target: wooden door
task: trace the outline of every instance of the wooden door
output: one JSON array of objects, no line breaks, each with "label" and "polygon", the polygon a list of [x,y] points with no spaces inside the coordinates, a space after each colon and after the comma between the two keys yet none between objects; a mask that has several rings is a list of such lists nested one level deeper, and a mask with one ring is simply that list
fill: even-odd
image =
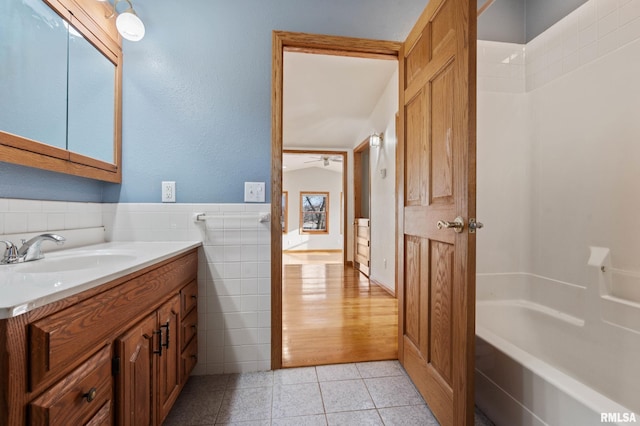
[{"label": "wooden door", "polygon": [[[473,393],[475,314],[475,234],[469,234],[467,224],[475,215],[475,92],[476,2],[464,0],[431,0],[403,45],[400,57],[400,100],[401,110],[398,155],[399,230],[398,234],[399,358],[441,425],[473,425]],[[459,234],[452,228],[439,230],[436,224],[441,220],[452,222],[459,215],[464,221],[464,227]]]},{"label": "wooden door", "polygon": [[155,395],[153,379],[155,371],[155,364],[154,347],[158,345],[157,338],[154,339],[157,319],[155,313],[150,315],[129,330],[116,341],[121,366],[118,380],[117,397],[119,418],[117,424],[124,426],[134,426],[155,425],[155,404],[154,399]]},{"label": "wooden door", "polygon": [[179,342],[180,295],[176,294],[173,298],[166,302],[158,311],[158,324],[160,328],[161,343],[162,349],[158,359],[158,390],[159,422],[160,424],[168,414],[171,407],[179,394],[180,388],[180,379],[179,375],[181,359],[181,354]]}]

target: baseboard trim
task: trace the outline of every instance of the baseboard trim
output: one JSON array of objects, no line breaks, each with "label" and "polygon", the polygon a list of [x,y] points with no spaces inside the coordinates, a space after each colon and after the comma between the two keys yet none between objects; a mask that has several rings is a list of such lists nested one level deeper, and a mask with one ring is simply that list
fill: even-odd
[{"label": "baseboard trim", "polygon": [[369,278],[370,283],[376,285],[380,287],[393,297],[395,298],[396,296],[395,291],[387,287],[375,279]]},{"label": "baseboard trim", "polygon": [[321,250],[314,249],[310,250],[282,250],[283,253],[290,253],[294,254],[301,253],[342,253],[342,249],[333,249]]}]

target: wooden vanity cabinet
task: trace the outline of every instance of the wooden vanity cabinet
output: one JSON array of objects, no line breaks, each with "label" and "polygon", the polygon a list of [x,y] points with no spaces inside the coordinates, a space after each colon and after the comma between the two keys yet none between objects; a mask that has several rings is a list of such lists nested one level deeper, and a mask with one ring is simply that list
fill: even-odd
[{"label": "wooden vanity cabinet", "polygon": [[196,289],[197,253],[195,249],[113,281],[12,318],[0,322],[0,425],[158,425],[162,423],[175,402],[197,360],[197,339],[193,331],[184,337],[182,322],[188,317],[189,330],[197,330]]}]

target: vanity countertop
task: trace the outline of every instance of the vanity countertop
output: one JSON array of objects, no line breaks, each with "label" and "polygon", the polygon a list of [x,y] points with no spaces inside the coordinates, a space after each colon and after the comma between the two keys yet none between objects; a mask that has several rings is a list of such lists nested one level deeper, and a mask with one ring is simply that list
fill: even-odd
[{"label": "vanity countertop", "polygon": [[110,242],[54,252],[46,254],[44,259],[12,265],[0,265],[0,320],[21,315],[34,309],[117,279],[200,246],[202,242],[192,241],[181,242]]}]

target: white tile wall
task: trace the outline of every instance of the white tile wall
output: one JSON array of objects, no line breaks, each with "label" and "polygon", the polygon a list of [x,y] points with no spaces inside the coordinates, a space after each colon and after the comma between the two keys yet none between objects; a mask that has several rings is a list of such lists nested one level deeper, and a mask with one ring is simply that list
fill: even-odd
[{"label": "white tile wall", "polygon": [[584,4],[526,45],[526,90],[530,91],[542,86],[623,46],[640,38],[640,0],[590,0]]},{"label": "white tile wall", "polygon": [[[199,251],[198,285],[199,289],[199,361],[194,374],[208,374],[270,370],[271,312],[270,247],[270,223],[258,223],[258,213],[271,210],[268,204],[116,204],[82,203],[0,199],[0,234],[53,231],[101,226],[106,227],[106,241],[180,241],[195,240],[204,242]],[[205,222],[194,222],[195,214],[204,212],[226,217]],[[236,217],[256,213],[256,219]]]},{"label": "white tile wall", "polygon": [[477,82],[478,90],[483,91],[514,93],[522,93],[525,89],[525,46],[520,44],[495,42],[490,41],[478,40],[477,49]]},{"label": "white tile wall", "polygon": [[640,38],[640,0],[590,0],[525,45],[478,40],[478,68],[477,86],[479,91],[518,93],[537,89],[619,48]]},{"label": "white tile wall", "polygon": [[15,234],[75,229],[94,227],[102,226],[102,203],[87,203],[10,199],[0,199],[0,235],[7,234]]},{"label": "white tile wall", "polygon": [[[203,246],[199,251],[199,266],[198,277],[199,299],[198,310],[200,327],[198,331],[199,347],[199,361],[194,374],[212,374],[269,370],[271,365],[270,352],[271,331],[270,324],[271,313],[270,248],[270,224],[258,222],[259,212],[270,212],[270,205],[264,204],[105,204],[103,210],[107,239],[111,241],[198,240],[203,242]],[[195,214],[204,213],[221,217],[203,222],[194,222]],[[253,214],[256,218],[237,218]]]}]

